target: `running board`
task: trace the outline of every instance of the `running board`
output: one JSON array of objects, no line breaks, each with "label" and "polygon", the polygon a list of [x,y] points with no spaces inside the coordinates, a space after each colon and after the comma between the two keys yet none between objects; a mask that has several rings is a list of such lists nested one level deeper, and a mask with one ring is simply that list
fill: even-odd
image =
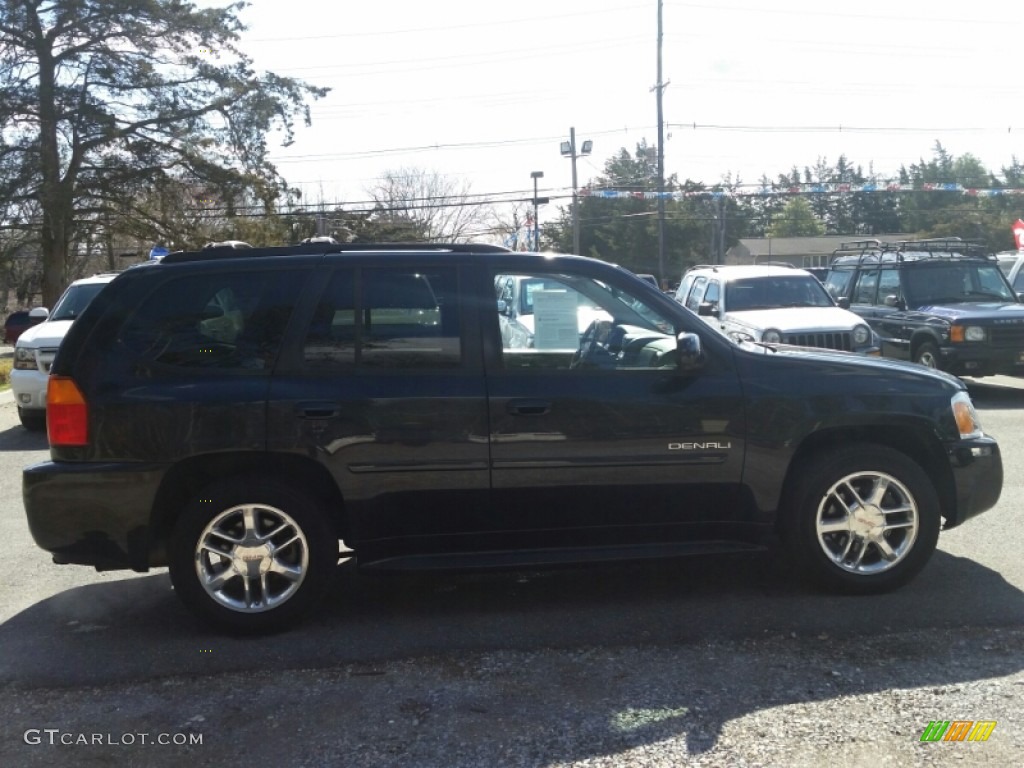
[{"label": "running board", "polygon": [[359,566],[362,571],[512,569],[577,564],[587,564],[676,558],[685,556],[766,551],[766,546],[740,541],[718,540],[611,547],[545,549],[412,555],[378,560]]}]

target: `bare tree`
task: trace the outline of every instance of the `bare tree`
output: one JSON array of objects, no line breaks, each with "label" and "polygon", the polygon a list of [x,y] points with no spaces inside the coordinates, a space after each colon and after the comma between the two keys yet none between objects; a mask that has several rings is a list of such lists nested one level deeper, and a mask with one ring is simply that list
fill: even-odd
[{"label": "bare tree", "polygon": [[474,201],[470,193],[470,185],[434,171],[417,168],[402,168],[385,172],[377,186],[367,191],[376,204],[375,217],[397,223],[406,223],[419,232],[425,241],[436,242],[442,241],[453,242],[466,241],[477,235],[479,230],[485,227],[487,212],[481,201]]}]

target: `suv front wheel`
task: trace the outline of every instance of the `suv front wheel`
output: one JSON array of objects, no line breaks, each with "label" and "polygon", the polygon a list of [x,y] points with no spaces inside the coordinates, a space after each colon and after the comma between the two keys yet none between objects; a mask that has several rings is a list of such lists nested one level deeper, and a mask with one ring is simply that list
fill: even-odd
[{"label": "suv front wheel", "polygon": [[910,458],[886,446],[862,444],[839,448],[814,459],[800,470],[791,499],[786,536],[801,567],[816,583],[833,591],[864,594],[888,591],[908,582],[927,562],[936,546],[940,525],[939,499],[925,471]]},{"label": "suv front wheel", "polygon": [[209,486],[187,505],[173,529],[169,564],[172,583],[182,601],[202,617],[231,632],[250,633],[286,629],[314,606],[330,583],[338,562],[338,541],[322,503],[304,493],[277,482],[256,478],[238,478]]}]

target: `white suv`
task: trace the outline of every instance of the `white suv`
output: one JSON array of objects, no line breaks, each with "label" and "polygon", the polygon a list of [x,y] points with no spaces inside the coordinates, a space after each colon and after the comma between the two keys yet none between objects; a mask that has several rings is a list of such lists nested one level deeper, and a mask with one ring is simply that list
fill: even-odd
[{"label": "white suv", "polygon": [[816,277],[807,271],[787,265],[738,265],[734,266],[698,266],[684,274],[676,299],[711,325],[737,341],[748,340],[823,348],[878,355],[880,351],[877,337],[861,317],[836,302]]},{"label": "white suv", "polygon": [[73,322],[107,283],[114,279],[117,273],[105,273],[74,281],[63,293],[46,320],[22,333],[15,345],[13,368],[11,372],[11,386],[22,425],[29,430],[40,431],[46,428],[46,393],[50,367],[62,340]]}]

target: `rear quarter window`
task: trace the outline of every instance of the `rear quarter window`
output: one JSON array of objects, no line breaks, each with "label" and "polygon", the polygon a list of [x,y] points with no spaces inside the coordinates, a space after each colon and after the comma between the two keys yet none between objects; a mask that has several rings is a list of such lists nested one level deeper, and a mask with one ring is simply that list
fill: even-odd
[{"label": "rear quarter window", "polygon": [[134,355],[148,362],[175,368],[247,372],[268,372],[273,366],[300,287],[300,273],[277,270],[272,272],[205,273],[168,280],[155,289],[125,320],[117,341]]}]

